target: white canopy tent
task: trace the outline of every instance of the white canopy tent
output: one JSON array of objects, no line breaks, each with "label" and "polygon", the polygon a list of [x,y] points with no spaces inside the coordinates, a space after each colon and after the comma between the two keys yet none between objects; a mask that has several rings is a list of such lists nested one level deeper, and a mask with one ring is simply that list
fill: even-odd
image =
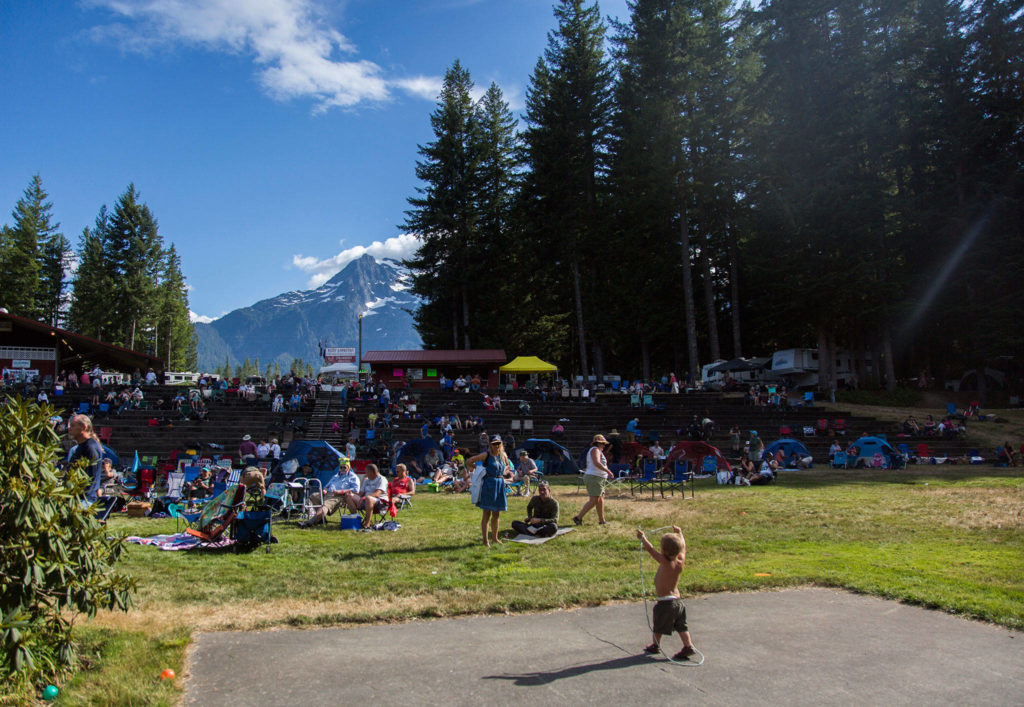
[{"label": "white canopy tent", "polygon": [[319,374],[351,374],[354,376],[357,372],[357,367],[355,363],[344,363],[340,362],[325,366],[319,369]]}]

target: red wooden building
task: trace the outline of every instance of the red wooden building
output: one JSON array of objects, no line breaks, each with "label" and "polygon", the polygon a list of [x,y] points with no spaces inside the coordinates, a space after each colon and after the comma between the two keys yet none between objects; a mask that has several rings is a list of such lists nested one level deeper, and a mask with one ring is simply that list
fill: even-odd
[{"label": "red wooden building", "polygon": [[362,357],[363,363],[369,364],[375,378],[384,382],[390,387],[403,385],[406,379],[413,388],[439,388],[442,376],[450,380],[462,375],[469,379],[479,375],[482,387],[497,388],[499,384],[498,368],[508,361],[504,350],[497,349],[465,350],[418,350],[366,351]]}]

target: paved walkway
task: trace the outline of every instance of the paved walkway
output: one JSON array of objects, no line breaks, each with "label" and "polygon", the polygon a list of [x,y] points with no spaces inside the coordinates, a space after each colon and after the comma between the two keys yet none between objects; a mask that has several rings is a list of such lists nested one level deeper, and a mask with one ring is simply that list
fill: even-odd
[{"label": "paved walkway", "polygon": [[[899,603],[836,591],[811,588],[748,594],[718,594],[687,601],[693,641],[707,657],[703,667],[681,667],[639,654],[650,638],[641,605],[621,605],[518,616],[487,616],[341,629],[206,633],[198,635],[191,656],[186,705],[332,705],[358,702],[461,705],[500,704],[680,705],[686,702],[710,705],[784,704],[788,705],[1024,705],[1024,634]],[[675,635],[665,642],[674,652],[680,645]]]}]

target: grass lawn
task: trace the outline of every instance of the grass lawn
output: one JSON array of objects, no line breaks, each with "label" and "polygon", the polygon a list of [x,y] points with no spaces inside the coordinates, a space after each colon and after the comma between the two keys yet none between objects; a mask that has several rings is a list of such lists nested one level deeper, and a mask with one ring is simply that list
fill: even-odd
[{"label": "grass lawn", "polygon": [[[519,612],[641,598],[636,529],[680,524],[688,542],[688,561],[681,588],[687,594],[813,585],[838,587],[911,602],[1020,629],[1024,627],[1024,480],[1019,469],[925,466],[897,472],[815,470],[783,473],[782,481],[770,487],[718,487],[710,479],[699,482],[695,500],[613,497],[608,500],[609,526],[599,527],[592,511],[584,527],[538,547],[507,543],[487,550],[480,542],[479,513],[464,496],[417,493],[413,508],[401,512],[399,532],[363,533],[326,529],[298,530],[292,522],[274,526],[281,543],[246,555],[161,551],[132,546],[123,564],[140,582],[134,610],[128,614],[103,613],[80,630],[86,667],[65,685],[59,704],[173,704],[179,695],[182,680],[161,683],[157,676],[168,666],[181,676],[191,631],[359,624],[487,612]],[[116,518],[109,524],[113,532],[146,535],[174,531],[174,521]],[[564,526],[585,500],[573,479],[554,479]],[[501,527],[524,515],[526,499],[511,498]],[[649,558],[643,567],[648,588],[654,567]]]}]

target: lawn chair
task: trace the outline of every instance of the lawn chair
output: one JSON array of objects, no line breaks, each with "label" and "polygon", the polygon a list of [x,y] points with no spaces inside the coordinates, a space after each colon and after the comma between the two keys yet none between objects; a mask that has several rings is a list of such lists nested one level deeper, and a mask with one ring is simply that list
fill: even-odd
[{"label": "lawn chair", "polygon": [[186,528],[185,532],[198,538],[204,543],[213,543],[218,541],[225,530],[229,528],[244,506],[245,486],[236,484],[226,488],[223,492],[208,502],[190,527]]},{"label": "lawn chair", "polygon": [[782,425],[779,429],[779,435],[782,437],[788,437],[792,436],[792,428],[788,425]]},{"label": "lawn chair", "polygon": [[662,492],[666,489],[670,491],[670,495],[674,495],[674,490],[678,488],[685,500],[685,493],[686,483],[689,482],[691,493],[691,499],[694,499],[694,475],[688,463],[678,460],[674,464],[673,475],[665,481]]},{"label": "lawn chair", "polygon": [[911,462],[917,462],[916,456],[912,452],[909,446],[905,443],[900,443],[896,446],[903,459],[905,465]]},{"label": "lawn chair", "polygon": [[637,408],[641,406],[641,399],[639,394],[630,394],[630,408]]},{"label": "lawn chair", "polygon": [[829,423],[828,419],[818,419],[816,424],[818,431],[824,434],[828,432],[829,428]]},{"label": "lawn chair", "polygon": [[246,510],[239,513],[232,526],[232,535],[236,543],[236,549],[247,550],[254,548],[262,544],[266,544],[266,552],[270,553],[270,546],[273,541],[271,532],[272,514],[271,510],[260,510],[252,511]]},{"label": "lawn chair", "polygon": [[644,489],[650,487],[652,494],[652,499],[654,498],[655,484],[657,484],[661,490],[662,496],[664,496],[664,491],[658,473],[656,461],[644,459],[639,476],[629,477],[630,489],[630,493],[635,495],[635,491],[643,492]]},{"label": "lawn chair", "polygon": [[832,423],[833,429],[837,434],[845,436],[846,432],[846,422],[844,418],[835,418]]},{"label": "lawn chair", "polygon": [[834,454],[830,463],[831,468],[847,468],[849,463],[847,453],[844,451],[839,451]]},{"label": "lawn chair", "polygon": [[300,507],[296,505],[292,497],[290,487],[285,483],[272,483],[267,489],[265,493],[265,503],[274,515],[287,518],[292,514],[300,510]]},{"label": "lawn chair", "polygon": [[101,442],[105,445],[109,446],[111,438],[112,438],[113,430],[111,427],[100,427],[98,431],[98,437]]},{"label": "lawn chair", "polygon": [[717,474],[718,464],[716,457],[713,455],[707,455],[703,457],[701,471],[703,475],[715,476]]},{"label": "lawn chair", "polygon": [[920,463],[925,463],[925,459],[929,461],[936,455],[930,450],[928,443],[921,443],[916,446],[918,461]]}]

